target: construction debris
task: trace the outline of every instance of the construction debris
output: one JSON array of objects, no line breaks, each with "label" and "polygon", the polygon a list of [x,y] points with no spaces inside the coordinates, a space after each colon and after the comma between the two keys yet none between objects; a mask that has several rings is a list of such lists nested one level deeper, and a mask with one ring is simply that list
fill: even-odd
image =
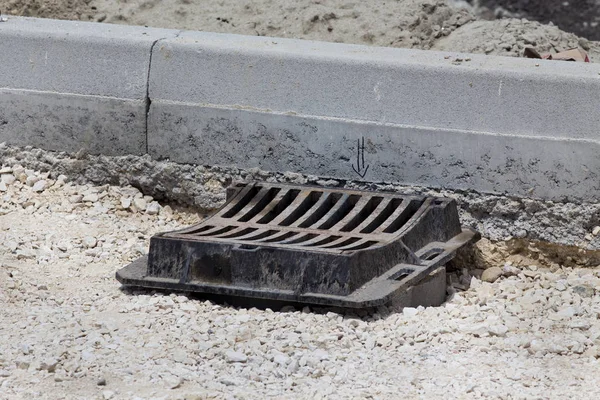
[{"label": "construction debris", "polygon": [[590,58],[586,52],[578,48],[568,50],[552,54],[553,53],[545,53],[541,54],[537,52],[534,48],[529,47],[524,49],[524,57],[530,58],[552,60],[568,61],[585,62],[590,63]]}]

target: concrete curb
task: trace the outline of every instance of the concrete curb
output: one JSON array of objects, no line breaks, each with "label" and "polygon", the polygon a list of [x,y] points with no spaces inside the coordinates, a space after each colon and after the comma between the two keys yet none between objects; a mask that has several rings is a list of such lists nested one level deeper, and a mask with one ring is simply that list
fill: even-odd
[{"label": "concrete curb", "polygon": [[158,39],[176,35],[175,31],[124,26],[27,18],[10,18],[0,26],[0,140],[14,145],[30,145],[51,150],[77,151],[84,148],[90,152],[115,155],[146,153],[146,128],[148,77],[151,49]]},{"label": "concrete curb", "polygon": [[[87,23],[15,18],[0,25],[0,54],[19,53],[12,61],[0,63],[0,140],[17,145],[35,145],[46,149],[74,151],[85,146],[90,152],[117,155],[150,153],[154,158],[179,162],[297,172],[346,179],[365,179],[565,201],[597,201],[600,197],[600,132],[600,69],[598,65],[371,47],[295,40],[195,32],[187,32]],[[49,50],[51,64],[40,68]]]}]

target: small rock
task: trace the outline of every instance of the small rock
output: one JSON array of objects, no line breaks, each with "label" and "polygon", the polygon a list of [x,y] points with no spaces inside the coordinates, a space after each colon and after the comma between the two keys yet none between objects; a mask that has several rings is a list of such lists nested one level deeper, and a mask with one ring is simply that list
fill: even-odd
[{"label": "small rock", "polygon": [[232,352],[231,350],[226,352],[225,357],[228,362],[233,363],[245,363],[248,359],[246,355],[242,353],[233,351]]},{"label": "small rock", "polygon": [[131,198],[127,197],[123,197],[120,199],[121,207],[124,209],[129,209],[131,206],[132,202]]},{"label": "small rock", "polygon": [[530,351],[534,353],[541,352],[546,352],[546,349],[544,343],[539,340],[535,339],[530,341],[529,346],[528,346]]},{"label": "small rock", "polygon": [[556,287],[555,285],[556,290],[561,291],[561,292],[566,290],[568,288],[568,284],[566,280],[562,279],[556,281]]},{"label": "small rock", "polygon": [[235,382],[229,378],[228,377],[224,377],[220,379],[219,382],[227,386],[235,386]]},{"label": "small rock", "polygon": [[410,317],[415,316],[419,313],[419,310],[415,308],[409,307],[404,307],[402,311],[403,315],[408,316]]},{"label": "small rock", "polygon": [[27,175],[26,182],[25,180],[26,185],[31,187],[35,185],[34,184],[40,180],[40,178],[34,175],[29,175],[28,177]]},{"label": "small rock", "polygon": [[169,376],[164,379],[166,387],[169,389],[175,389],[179,388],[182,384],[184,380],[180,377],[174,376]]},{"label": "small rock", "polygon": [[287,356],[283,354],[277,354],[274,358],[273,360],[275,363],[280,365],[283,366],[287,365],[291,361],[290,357]]},{"label": "small rock", "polygon": [[524,44],[529,44],[533,46],[536,46],[537,42],[537,40],[534,34],[532,33],[527,33],[523,34],[519,37],[526,43]]},{"label": "small rock", "polygon": [[47,359],[41,363],[40,366],[40,370],[45,370],[51,373],[55,372],[57,366],[59,362],[57,359]]},{"label": "small rock", "polygon": [[33,191],[37,192],[41,192],[45,190],[47,186],[47,181],[45,180],[40,180],[36,182],[35,183],[33,186]]},{"label": "small rock", "polygon": [[500,324],[502,325],[494,325],[489,327],[488,330],[489,333],[496,336],[502,337],[506,336],[507,331],[508,333],[508,328],[504,325]]},{"label": "small rock", "polygon": [[499,267],[493,267],[486,269],[483,273],[481,279],[483,281],[492,283],[502,276],[503,272]]},{"label": "small rock", "polygon": [[73,204],[80,203],[83,201],[83,196],[81,195],[73,195],[69,197],[69,202]]},{"label": "small rock", "polygon": [[92,248],[96,247],[97,243],[97,239],[91,236],[86,236],[83,240],[83,242],[82,243],[85,248]]},{"label": "small rock", "polygon": [[135,198],[133,201],[133,206],[139,211],[145,211],[147,206],[147,201],[142,198]]},{"label": "small rock", "polygon": [[573,329],[588,330],[591,326],[591,325],[588,321],[584,320],[578,320],[576,321],[572,321],[568,326]]},{"label": "small rock", "polygon": [[14,241],[9,241],[5,243],[5,247],[11,252],[15,252],[16,251],[18,247],[18,243]]},{"label": "small rock", "polygon": [[0,181],[0,192],[6,192],[8,189],[6,183],[4,181]]},{"label": "small rock", "polygon": [[0,370],[0,377],[8,377],[10,376],[10,372],[6,370],[2,370],[4,369]]},{"label": "small rock", "polygon": [[513,276],[517,276],[521,271],[520,269],[508,264],[507,264],[502,268],[502,272],[504,276],[509,277]]},{"label": "small rock", "polygon": [[157,215],[159,212],[161,207],[160,206],[158,202],[154,201],[147,205],[146,209],[146,213],[150,215]]},{"label": "small rock", "polygon": [[580,285],[574,286],[572,289],[575,294],[576,292],[579,296],[583,297],[590,298],[594,296],[595,292],[594,288],[590,285],[586,284],[582,284]]},{"label": "small rock", "polygon": [[598,358],[600,358],[600,348],[599,348],[595,346],[591,346],[593,347],[588,347],[587,350],[584,351],[583,355],[587,357]]},{"label": "small rock", "polygon": [[109,400],[113,398],[115,394],[115,392],[108,390],[106,390],[102,392],[102,393],[104,400]]},{"label": "small rock", "polygon": [[593,228],[592,233],[594,236],[598,236],[596,235],[600,234],[600,226],[597,226]]},{"label": "small rock", "polygon": [[37,257],[37,253],[32,249],[20,249],[16,251],[17,259],[22,259],[35,258]]},{"label": "small rock", "polygon": [[14,183],[16,179],[13,174],[4,174],[0,176],[0,181],[6,184],[6,185],[10,185]]},{"label": "small rock", "polygon": [[161,212],[161,214],[165,216],[170,217],[173,215],[173,211],[172,209],[169,205],[165,205],[167,206],[162,207]]},{"label": "small rock", "polygon": [[103,377],[102,377],[97,381],[97,385],[100,386],[106,386],[106,379]]},{"label": "small rock", "polygon": [[575,311],[573,307],[567,307],[560,310],[555,314],[562,319],[567,319],[571,318],[575,315]]},{"label": "small rock", "polygon": [[180,348],[173,350],[173,357],[174,361],[182,363],[187,359],[187,352],[184,350]]},{"label": "small rock", "polygon": [[83,202],[89,202],[94,203],[98,201],[99,200],[99,196],[97,194],[93,193],[89,193],[85,195],[84,195],[82,199]]}]

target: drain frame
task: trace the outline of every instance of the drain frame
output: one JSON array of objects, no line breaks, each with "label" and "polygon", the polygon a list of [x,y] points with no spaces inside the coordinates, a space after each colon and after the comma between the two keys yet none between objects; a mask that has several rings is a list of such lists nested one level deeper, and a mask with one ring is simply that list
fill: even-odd
[{"label": "drain frame", "polygon": [[234,184],[229,189],[227,202],[212,215],[197,224],[177,231],[160,233],[152,237],[148,256],[142,257],[117,272],[116,278],[125,285],[244,298],[250,304],[255,300],[261,300],[352,308],[369,308],[388,303],[422,281],[453,258],[457,250],[480,239],[474,230],[461,228],[455,201],[451,199],[320,187],[255,182]]}]

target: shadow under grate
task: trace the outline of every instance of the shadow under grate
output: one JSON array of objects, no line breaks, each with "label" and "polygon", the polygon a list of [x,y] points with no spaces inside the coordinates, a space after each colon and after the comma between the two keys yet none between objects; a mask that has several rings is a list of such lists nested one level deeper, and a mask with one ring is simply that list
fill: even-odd
[{"label": "shadow under grate", "polygon": [[117,280],[128,285],[248,298],[248,306],[252,306],[252,299],[258,299],[354,308],[367,308],[387,303],[418,283],[453,257],[457,249],[478,239],[478,234],[468,229],[461,229],[455,201],[450,199],[293,185],[257,183],[235,185],[228,189],[228,199],[225,205],[214,214],[197,225],[174,232],[161,233],[151,238],[149,254],[117,272]]}]

